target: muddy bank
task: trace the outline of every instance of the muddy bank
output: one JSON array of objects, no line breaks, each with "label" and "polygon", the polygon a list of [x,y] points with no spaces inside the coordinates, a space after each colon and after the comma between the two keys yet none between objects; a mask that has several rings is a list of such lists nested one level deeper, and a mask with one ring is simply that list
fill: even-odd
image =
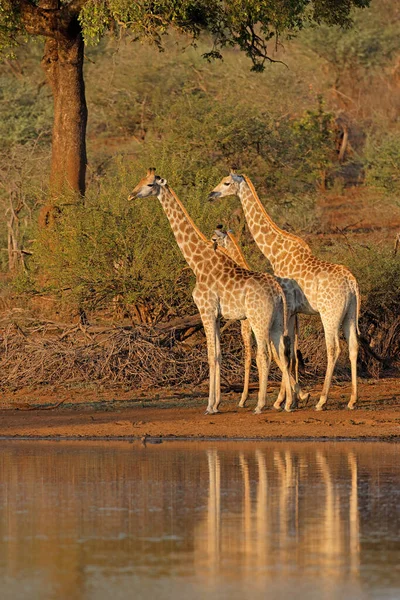
[{"label": "muddy bank", "polygon": [[[113,389],[101,390],[46,391],[42,389],[1,395],[0,437],[53,438],[141,438],[146,435],[153,437],[222,438],[301,438],[400,439],[400,379],[386,379],[361,383],[359,407],[353,411],[345,410],[351,387],[347,384],[334,386],[327,411],[316,412],[313,408],[317,401],[319,388],[311,391],[311,399],[303,406],[292,413],[276,412],[268,407],[262,415],[251,414],[255,403],[255,394],[246,409],[237,409],[238,394],[224,394],[220,415],[204,416],[207,400],[204,394],[194,394],[184,390],[167,394],[162,397]],[[277,388],[273,388],[267,401],[270,408],[277,393]]]}]

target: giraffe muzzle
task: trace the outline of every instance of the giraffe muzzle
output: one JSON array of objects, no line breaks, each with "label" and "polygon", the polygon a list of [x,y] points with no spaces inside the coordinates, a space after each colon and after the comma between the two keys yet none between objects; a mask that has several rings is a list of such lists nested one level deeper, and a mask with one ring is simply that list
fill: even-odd
[{"label": "giraffe muzzle", "polygon": [[221,193],[217,191],[213,191],[209,194],[208,199],[208,201],[212,202],[213,201],[221,196]]},{"label": "giraffe muzzle", "polygon": [[140,191],[138,192],[132,192],[128,197],[128,201],[132,201],[137,199],[141,197],[140,195]]}]

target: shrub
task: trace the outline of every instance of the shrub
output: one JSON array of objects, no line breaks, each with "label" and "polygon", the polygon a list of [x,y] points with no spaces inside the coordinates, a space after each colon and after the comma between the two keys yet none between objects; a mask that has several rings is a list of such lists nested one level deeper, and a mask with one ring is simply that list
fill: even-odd
[{"label": "shrub", "polygon": [[[377,354],[386,360],[387,364],[398,365],[400,353],[400,263],[398,256],[394,256],[391,248],[386,246],[380,247],[373,245],[367,246],[359,244],[353,244],[353,250],[349,252],[349,247],[337,244],[331,248],[332,256],[331,260],[348,266],[357,279],[359,284],[362,298],[361,307],[360,329],[362,335]],[[371,374],[378,375],[385,363],[374,360],[371,356],[365,355],[364,361]]]},{"label": "shrub", "polygon": [[127,197],[133,185],[141,179],[149,165],[157,164],[159,173],[169,180],[194,219],[207,235],[211,235],[223,206],[202,203],[216,178],[198,174],[192,182],[185,179],[185,168],[181,169],[180,163],[166,153],[164,147],[143,156],[132,168],[120,161],[115,164],[114,172],[100,183],[98,193],[89,192],[84,205],[64,206],[53,228],[41,232],[34,247],[34,256],[31,264],[39,286],[40,276],[45,274],[45,288],[81,308],[88,310],[104,308],[117,297],[125,307],[143,302],[157,319],[174,313],[178,310],[187,310],[191,303],[189,283],[192,277],[176,243],[167,220],[156,198],[149,198],[128,203]]},{"label": "shrub", "polygon": [[366,172],[366,183],[379,189],[387,193],[400,193],[400,133],[389,133],[378,137],[377,135],[370,135],[367,141],[365,152]]}]

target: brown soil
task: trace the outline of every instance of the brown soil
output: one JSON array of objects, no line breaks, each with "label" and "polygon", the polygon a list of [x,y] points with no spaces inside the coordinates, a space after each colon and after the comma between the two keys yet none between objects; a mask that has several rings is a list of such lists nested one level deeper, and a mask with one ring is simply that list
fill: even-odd
[{"label": "brown soil", "polygon": [[330,191],[320,195],[317,200],[317,209],[321,225],[325,232],[338,233],[343,232],[368,236],[371,243],[371,236],[375,243],[382,243],[382,240],[387,241],[391,244],[394,240],[395,234],[400,227],[400,209],[395,206],[388,208],[385,199],[371,190],[361,187],[347,188],[343,194],[336,195]]},{"label": "brown soil", "polygon": [[[160,397],[154,394],[137,394],[119,389],[97,390],[28,391],[2,395],[1,399],[0,424],[0,437],[58,438],[141,438],[146,435],[152,437],[217,438],[297,438],[304,439],[329,438],[400,439],[400,379],[386,379],[375,381],[365,381],[360,384],[360,399],[356,411],[345,410],[351,386],[347,383],[333,387],[327,410],[323,412],[315,412],[313,408],[317,400],[319,388],[311,390],[312,396],[308,402],[292,413],[276,412],[268,408],[261,416],[252,414],[255,398],[249,400],[249,408],[237,409],[238,394],[224,394],[220,415],[204,416],[207,399],[205,395],[187,391],[171,392]],[[267,401],[270,407],[277,392],[276,386]],[[62,403],[56,408],[51,407],[56,403]]]}]

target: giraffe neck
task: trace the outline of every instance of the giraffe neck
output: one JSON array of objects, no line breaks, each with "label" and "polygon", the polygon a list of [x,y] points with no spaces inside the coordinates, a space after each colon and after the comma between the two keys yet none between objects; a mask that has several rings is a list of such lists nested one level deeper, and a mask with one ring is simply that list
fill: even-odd
[{"label": "giraffe neck", "polygon": [[251,270],[234,236],[228,231],[227,236],[226,251],[231,258],[240,266],[248,270]]},{"label": "giraffe neck", "polygon": [[195,274],[199,275],[200,266],[203,260],[209,258],[213,251],[212,245],[194,224],[186,210],[172,189],[165,187],[161,187],[158,198],[168,219],[178,245],[186,261]]},{"label": "giraffe neck", "polygon": [[268,258],[272,265],[275,275],[286,277],[290,277],[297,273],[298,268],[305,255],[311,254],[311,250],[305,242],[296,236],[279,228],[268,215],[257,194],[251,182],[245,177],[241,183],[238,194],[244,210],[246,220],[253,238],[264,255]]}]

